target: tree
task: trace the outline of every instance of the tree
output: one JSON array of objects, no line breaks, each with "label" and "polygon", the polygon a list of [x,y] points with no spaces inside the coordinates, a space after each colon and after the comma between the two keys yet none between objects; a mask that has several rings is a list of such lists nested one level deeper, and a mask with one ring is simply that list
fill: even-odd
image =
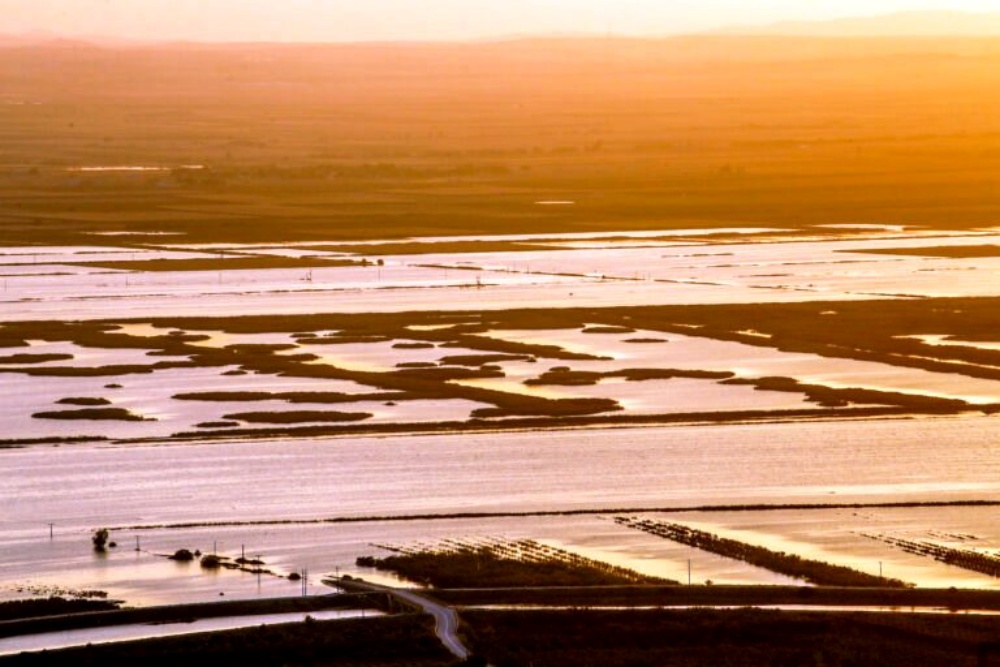
[{"label": "tree", "polygon": [[100,529],[96,530],[92,538],[95,551],[104,552],[106,549],[109,537],[109,532],[105,527]]}]

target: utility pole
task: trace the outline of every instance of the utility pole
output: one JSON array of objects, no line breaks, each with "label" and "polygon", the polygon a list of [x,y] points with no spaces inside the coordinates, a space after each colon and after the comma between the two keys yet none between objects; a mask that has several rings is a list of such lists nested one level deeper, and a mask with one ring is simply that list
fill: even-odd
[{"label": "utility pole", "polygon": [[50,529],[50,540],[51,542],[54,538],[54,523],[49,522],[48,525]]}]

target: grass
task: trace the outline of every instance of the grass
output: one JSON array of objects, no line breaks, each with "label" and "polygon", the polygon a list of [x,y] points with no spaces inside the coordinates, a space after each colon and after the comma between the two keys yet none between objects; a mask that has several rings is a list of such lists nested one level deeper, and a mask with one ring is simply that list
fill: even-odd
[{"label": "grass", "polygon": [[589,667],[626,664],[633,667],[713,665],[741,666],[778,665],[809,667],[816,665],[881,665],[887,667],[917,665],[977,666],[980,655],[1000,657],[1000,645],[996,640],[1000,623],[995,617],[951,617],[934,615],[793,612],[753,609],[725,610],[697,609],[681,610],[467,611],[463,613],[467,636],[474,651],[498,667],[529,665]]},{"label": "grass", "polygon": [[253,667],[309,666],[386,667],[393,665],[419,667],[448,667],[455,662],[432,634],[432,621],[421,616],[410,616],[307,622],[103,645],[0,657],[0,665],[57,666],[70,664],[85,667],[113,664],[126,665],[171,666],[181,663],[194,667],[214,667],[220,664],[238,664]]}]

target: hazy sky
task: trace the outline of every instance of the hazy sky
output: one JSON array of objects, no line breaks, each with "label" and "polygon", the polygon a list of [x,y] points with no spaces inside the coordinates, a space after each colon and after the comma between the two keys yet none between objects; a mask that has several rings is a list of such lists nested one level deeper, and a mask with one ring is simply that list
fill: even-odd
[{"label": "hazy sky", "polygon": [[977,11],[1000,11],[1000,0],[514,0],[0,0],[0,34],[42,30],[69,35],[100,35],[147,39],[177,39],[221,41],[336,41],[470,39],[529,34],[602,33],[660,35],[745,24],[763,24],[783,20],[805,20],[895,12],[903,10],[942,9]]}]

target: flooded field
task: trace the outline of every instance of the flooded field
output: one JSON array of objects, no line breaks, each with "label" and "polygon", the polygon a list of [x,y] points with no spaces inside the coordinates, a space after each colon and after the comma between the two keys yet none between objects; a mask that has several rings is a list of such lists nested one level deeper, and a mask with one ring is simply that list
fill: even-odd
[{"label": "flooded field", "polygon": [[[900,235],[866,230],[839,230],[850,239],[759,238],[766,230],[720,239],[709,231],[679,237],[660,234],[667,246],[649,245],[654,235],[611,235],[611,239],[589,238],[584,247],[560,247],[560,243],[578,243],[565,236],[554,238],[518,237],[527,246],[549,245],[545,250],[435,254],[433,242],[413,243],[420,254],[379,255],[377,244],[340,245],[337,251],[322,250],[327,244],[303,245],[293,253],[297,259],[312,258],[313,267],[240,269],[240,261],[285,254],[287,249],[264,246],[146,246],[135,251],[110,248],[13,248],[0,258],[4,287],[0,303],[13,320],[53,318],[99,300],[105,317],[143,317],[213,312],[266,313],[312,313],[320,299],[325,311],[352,312],[486,308],[501,309],[517,306],[565,307],[570,299],[582,305],[680,304],[862,299],[902,296],[977,296],[993,294],[992,278],[1000,268],[1000,256],[971,262],[958,258],[874,253],[882,250],[992,245],[1000,238],[993,232]],[[142,262],[177,261],[177,271],[162,263],[155,271],[144,270]],[[200,270],[184,269],[183,261],[206,261]],[[347,265],[332,265],[332,260],[349,261]]]},{"label": "flooded field", "polygon": [[[384,543],[406,544],[453,538],[532,539],[579,555],[687,583],[799,583],[803,581],[619,525],[616,516],[648,517],[918,585],[998,588],[1000,578],[925,556],[919,549],[952,549],[994,559],[999,552],[1000,450],[1000,361],[989,328],[991,305],[1000,258],[963,256],[1000,240],[995,231],[943,234],[874,225],[786,234],[769,228],[482,238],[521,248],[438,251],[455,238],[380,243],[198,246],[144,238],[142,247],[8,248],[0,254],[4,323],[0,371],[8,397],[1,406],[0,598],[98,590],[133,604],[292,595],[300,589],[286,575],[309,570],[308,591],[322,591],[321,576],[338,573],[388,580],[354,561]],[[181,548],[225,555],[258,554],[272,574],[209,570],[165,558]],[[825,321],[800,341],[782,328],[790,317]],[[90,535],[107,527],[118,546],[103,554],[92,551]]]},{"label": "flooded field", "polygon": [[[239,572],[204,572],[195,564],[177,564],[162,557],[184,547],[233,555],[257,553],[280,575],[306,568],[315,575],[337,572],[374,576],[354,566],[354,557],[373,551],[372,543],[421,541],[458,536],[496,535],[533,538],[659,576],[684,579],[691,559],[696,579],[738,583],[786,581],[783,577],[618,526],[610,520],[616,513],[713,505],[959,501],[1000,496],[1000,454],[992,418],[973,418],[808,424],[690,427],[268,442],[207,445],[35,447],[3,452],[0,539],[6,596],[21,590],[101,589],[134,602],[284,594],[298,586],[277,577],[258,578]],[[902,535],[971,534],[983,548],[997,549],[997,506],[955,508],[893,508],[668,513],[673,520],[738,532],[753,541],[820,555],[875,573],[880,563],[896,577],[921,585],[997,586],[998,580],[904,553],[860,534],[877,530]],[[330,518],[595,510],[596,515],[322,523]],[[120,546],[107,554],[95,554],[88,543],[91,531],[107,526]]]}]

